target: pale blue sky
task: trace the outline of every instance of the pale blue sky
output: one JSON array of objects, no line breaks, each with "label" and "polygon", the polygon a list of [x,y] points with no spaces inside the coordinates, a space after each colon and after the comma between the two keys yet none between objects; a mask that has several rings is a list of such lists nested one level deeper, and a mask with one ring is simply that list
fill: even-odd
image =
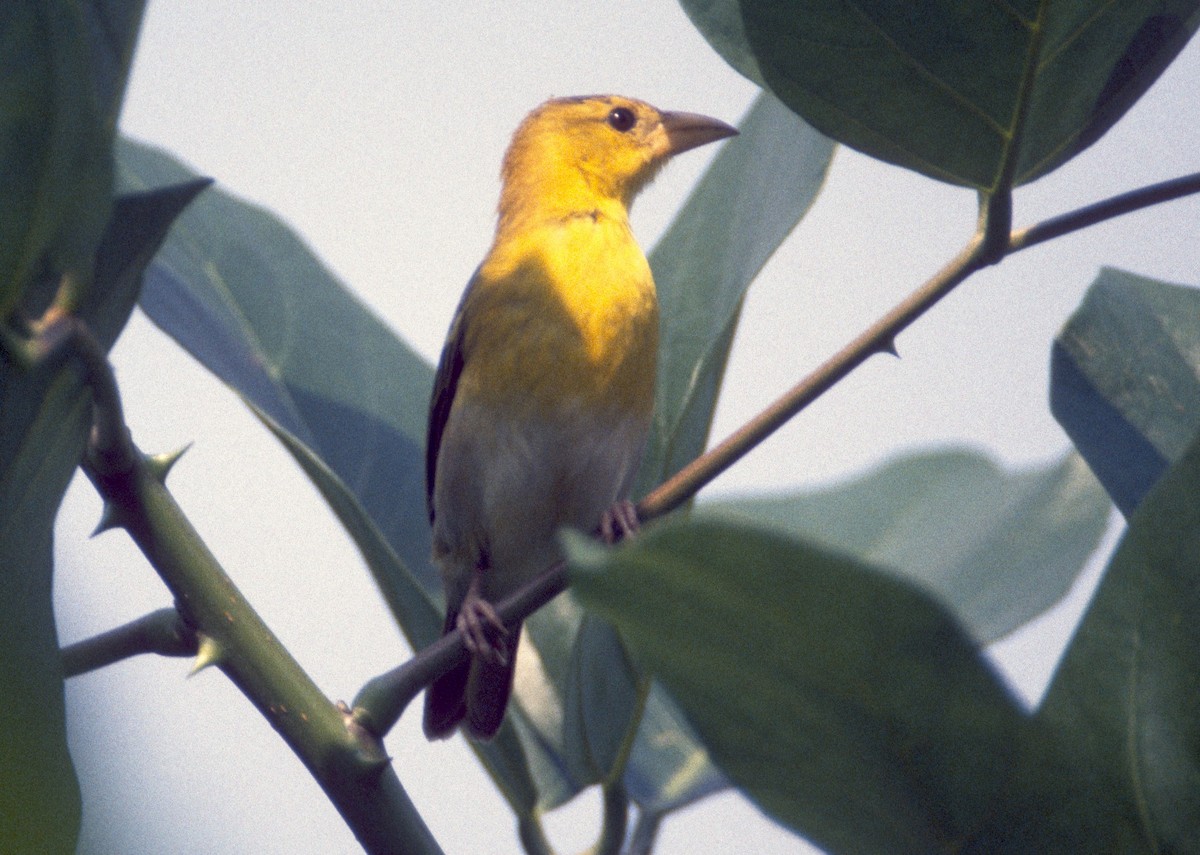
[{"label": "pale blue sky", "polygon": [[[462,287],[491,239],[500,156],[523,113],[550,95],[616,92],[737,122],[756,91],[710,50],[673,0],[601,3],[201,2],[150,5],[121,122],[126,133],[167,148],[230,191],[272,209],[292,225],[336,273],[396,331],[433,360]],[[949,442],[981,447],[1009,466],[1047,461],[1069,445],[1045,406],[1050,341],[1102,264],[1182,283],[1200,283],[1200,202],[1188,200],[1120,220],[1018,256],[976,277],[898,340],[902,360],[875,358],[713,486],[724,491],[828,483],[902,450]],[[138,315],[113,353],[135,439],[150,452],[196,443],[171,478],[176,496],[244,592],[330,696],[350,699],[364,680],[408,656],[352,546],[291,460],[225,389]],[[136,840],[150,851],[355,852],[354,839],[300,765],[243,698],[216,671],[185,681],[186,662],[145,658],[72,681],[67,698],[85,798],[85,838],[112,852]],[[833,352],[958,250],[974,226],[974,196],[841,149],[822,197],[749,294],[715,426],[718,437]],[[1027,223],[1132,187],[1199,168],[1200,130],[1193,119],[1200,55],[1192,46],[1124,120],[1089,152],[1017,195],[1016,223]],[[57,598],[61,636],[71,641],[170,603],[166,590],[120,533],[85,541],[99,511],[87,483],[75,484],[59,524]],[[428,746],[413,710],[387,740],[401,779],[448,853],[517,852],[512,817],[460,740]],[[732,794],[703,802],[665,824],[658,853],[803,852],[803,845]],[[1003,665],[1027,697],[1038,694],[1086,596],[1084,588],[1033,632],[1001,645]],[[713,152],[703,150],[681,157],[643,194],[634,210],[634,228],[648,249]],[[588,796],[549,823],[564,853],[582,848],[595,832],[595,800]],[[114,804],[127,818],[119,830],[102,827]],[[127,755],[143,758],[130,777]]]}]

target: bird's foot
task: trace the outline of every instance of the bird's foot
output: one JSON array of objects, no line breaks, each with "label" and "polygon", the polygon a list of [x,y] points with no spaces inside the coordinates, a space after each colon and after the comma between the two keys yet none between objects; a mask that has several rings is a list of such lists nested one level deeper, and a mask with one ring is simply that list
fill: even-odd
[{"label": "bird's foot", "polygon": [[600,534],[605,543],[611,545],[623,539],[631,537],[640,530],[640,521],[634,504],[628,500],[619,500],[603,513],[600,523]]},{"label": "bird's foot", "polygon": [[509,654],[506,640],[509,633],[492,604],[482,597],[472,586],[460,607],[456,620],[457,628],[462,632],[464,645],[471,654],[491,663],[502,665],[507,663]]}]

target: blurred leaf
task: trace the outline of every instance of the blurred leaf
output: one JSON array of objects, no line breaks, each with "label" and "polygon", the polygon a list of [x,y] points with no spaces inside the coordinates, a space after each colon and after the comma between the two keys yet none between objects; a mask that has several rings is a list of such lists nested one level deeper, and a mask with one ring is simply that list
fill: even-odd
[{"label": "blurred leaf", "polygon": [[[63,681],[51,599],[53,522],[65,489],[79,461],[90,422],[91,397],[73,366],[61,357],[25,370],[17,365],[0,348],[0,684],[8,695],[0,710],[0,852],[73,851],[79,828],[79,789],[67,750],[63,701]],[[96,255],[94,285],[78,310],[104,348],[110,348],[133,310],[143,270],[177,214],[205,184],[196,183],[118,199]]]},{"label": "blurred leaf", "polygon": [[1148,491],[1191,442],[1200,421],[1200,290],[1182,285],[1172,285],[1106,267],[1101,272],[1053,345],[1051,364],[1051,409],[1125,516],[1129,517]]},{"label": "blurred leaf", "polygon": [[625,784],[630,796],[644,813],[660,816],[685,806],[727,787],[728,783],[724,776],[712,763],[709,755],[676,703],[658,682],[654,682],[647,700],[642,722],[635,743],[633,756],[626,770]]},{"label": "blurred leaf", "polygon": [[811,206],[822,186],[835,146],[808,126],[769,94],[761,93],[740,125],[740,136],[724,145],[650,256],[663,317],[654,420],[635,494],[644,495],[704,451],[742,300],[752,281]]},{"label": "blurred leaf", "polygon": [[712,521],[665,522],[619,550],[604,550],[578,537],[571,539],[572,588],[583,602],[616,624],[633,651],[679,701],[721,768],[763,809],[833,852],[908,853],[990,851],[992,816],[1029,785],[1019,748],[1030,741],[1026,717],[974,643],[934,600],[888,574],[774,534]]},{"label": "blurred leaf", "polygon": [[592,614],[585,614],[574,640],[571,664],[566,677],[564,705],[564,742],[579,747],[568,759],[582,758],[586,763],[573,773],[578,779],[600,781],[607,779],[618,760],[632,717],[639,712],[638,677],[629,660],[619,637],[612,627]]},{"label": "blurred leaf", "polygon": [[[413,646],[419,649],[439,637],[442,623],[441,586],[431,562],[423,477],[425,415],[433,369],[398,339],[330,275],[291,231],[271,214],[214,190],[185,214],[148,270],[141,306],[153,320],[213,372],[242,395],[316,485],[362,553],[390,607]],[[541,793],[564,791],[556,763],[540,757],[541,746],[529,743],[523,751],[513,726],[506,726],[492,743],[475,746],[501,791],[522,816],[532,811]],[[128,186],[153,186],[192,174],[163,152],[123,140],[118,149],[121,182]],[[533,784],[530,765],[547,770]]]},{"label": "blurred leaf", "polygon": [[112,139],[145,0],[93,0],[89,2],[10,0],[0,5],[0,199],[0,321],[7,319],[44,262],[57,271],[69,267],[84,277],[109,214],[112,179]]},{"label": "blurred leaf", "polygon": [[897,459],[846,484],[816,492],[704,502],[705,511],[742,518],[849,555],[918,583],[950,609],[980,643],[990,642],[1019,627],[1060,600],[1084,566],[1106,528],[1112,504],[1078,455],[1068,455],[1059,463],[1039,470],[1008,474],[980,454],[960,450],[918,454]]},{"label": "blurred leaf", "polygon": [[[403,564],[371,565],[376,580],[395,614],[402,612],[414,579],[432,596],[440,598],[440,582],[430,560],[430,539],[423,485],[423,452],[426,411],[433,376],[429,364],[403,343],[328,272],[287,226],[267,212],[215,189],[181,217],[171,237],[148,270],[141,306],[150,318],[218,376],[254,404],[273,424],[309,449],[348,489]],[[161,151],[123,140],[118,147],[121,184],[146,188],[192,174]]]},{"label": "blurred leaf", "polygon": [[1100,138],[1154,82],[1200,25],[1198,0],[1059,0],[1053,3],[1024,0],[1005,2],[934,0],[920,4],[859,0],[680,0],[692,21],[734,68],[768,88],[821,131],[868,154],[941,180],[993,192],[1006,182],[1006,164],[1013,160],[1015,184],[1027,183],[1062,164]]},{"label": "blurred leaf", "polygon": [[1200,540],[1200,440],[1194,440],[1133,513],[1129,527],[1069,647],[1038,714],[1040,718],[1077,738],[1079,755],[1091,771],[1097,802],[1090,809],[1105,822],[1113,852],[1200,852],[1200,721],[1195,712],[1200,690]]}]

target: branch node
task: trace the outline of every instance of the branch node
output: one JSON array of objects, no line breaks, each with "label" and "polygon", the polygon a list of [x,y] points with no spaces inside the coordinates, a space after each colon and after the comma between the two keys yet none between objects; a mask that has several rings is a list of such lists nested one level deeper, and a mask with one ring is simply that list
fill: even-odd
[{"label": "branch node", "polygon": [[990,193],[980,193],[979,233],[980,237],[976,260],[978,268],[999,264],[1010,251],[1010,239],[1013,215],[1012,192],[1010,186]]},{"label": "branch node", "polygon": [[381,737],[374,732],[370,725],[370,715],[360,707],[352,709],[343,701],[338,701],[336,705],[338,711],[341,715],[347,731],[355,747],[353,754],[355,764],[361,774],[373,780],[378,778],[391,765],[392,759],[387,753]]}]

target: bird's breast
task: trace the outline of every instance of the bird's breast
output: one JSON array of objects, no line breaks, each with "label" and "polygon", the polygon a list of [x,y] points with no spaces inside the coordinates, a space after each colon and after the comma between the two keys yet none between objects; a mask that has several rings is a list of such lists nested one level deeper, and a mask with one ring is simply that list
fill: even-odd
[{"label": "bird's breast", "polygon": [[463,382],[472,387],[472,392],[495,406],[510,404],[525,410],[553,410],[582,403],[606,410],[649,414],[653,404],[658,336],[658,308],[653,279],[648,263],[625,222],[582,215],[497,245],[482,266],[468,311]]}]

